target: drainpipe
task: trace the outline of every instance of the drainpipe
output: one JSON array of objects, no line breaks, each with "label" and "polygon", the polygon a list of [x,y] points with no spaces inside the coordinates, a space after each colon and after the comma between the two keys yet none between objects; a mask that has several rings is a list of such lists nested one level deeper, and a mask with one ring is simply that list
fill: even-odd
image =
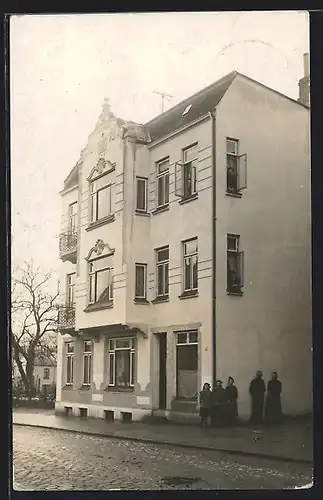
[{"label": "drainpipe", "polygon": [[212,380],[213,386],[215,386],[216,380],[216,309],[216,110],[209,113],[212,123],[212,128],[211,126],[212,134],[211,144],[212,150],[212,199],[212,247]]}]

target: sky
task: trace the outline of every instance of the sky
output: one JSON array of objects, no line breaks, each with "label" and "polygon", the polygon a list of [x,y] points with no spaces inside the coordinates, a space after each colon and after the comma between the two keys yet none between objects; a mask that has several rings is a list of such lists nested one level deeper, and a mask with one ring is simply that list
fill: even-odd
[{"label": "sky", "polygon": [[42,270],[55,272],[59,266],[58,250],[61,210],[59,191],[63,188],[63,182],[78,159],[99,116],[104,99],[108,97],[113,112],[121,118],[144,123],[161,112],[161,99],[154,91],[164,92],[172,96],[171,102],[165,102],[165,110],[235,69],[293,98],[298,99],[298,81],[303,75],[303,54],[309,51],[309,28],[308,13],[304,11],[271,12],[147,13],[56,15],[26,15],[12,16],[10,23],[10,81],[12,266],[23,265],[24,261],[32,258]]}]

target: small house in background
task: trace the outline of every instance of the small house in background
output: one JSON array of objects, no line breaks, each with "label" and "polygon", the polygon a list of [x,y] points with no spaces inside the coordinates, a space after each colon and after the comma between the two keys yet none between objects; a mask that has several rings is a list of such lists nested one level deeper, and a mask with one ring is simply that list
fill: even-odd
[{"label": "small house in background", "polygon": [[[36,395],[41,395],[45,397],[50,395],[55,396],[56,376],[56,360],[53,356],[49,355],[50,356],[37,357],[35,361],[34,370],[34,386]],[[22,386],[22,378],[19,372],[19,370],[15,362],[13,362],[12,370],[13,376],[13,387]],[[25,360],[22,360],[22,364],[25,370]]]}]

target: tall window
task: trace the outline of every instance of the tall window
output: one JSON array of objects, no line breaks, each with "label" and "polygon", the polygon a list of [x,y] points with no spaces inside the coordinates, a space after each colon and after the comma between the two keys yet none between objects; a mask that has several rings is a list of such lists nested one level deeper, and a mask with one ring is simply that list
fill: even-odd
[{"label": "tall window", "polygon": [[198,287],[198,272],[197,268],[198,264],[198,239],[194,238],[183,242],[183,257],[184,279],[184,292],[190,292],[197,291]]},{"label": "tall window", "polygon": [[85,341],[84,343],[83,360],[83,385],[90,385],[91,383],[92,359],[92,342],[90,341]]},{"label": "tall window", "polygon": [[157,207],[167,206],[169,202],[169,158],[161,162],[157,163]]},{"label": "tall window", "polygon": [[109,370],[108,385],[111,387],[122,388],[133,387],[135,382],[135,338],[121,338],[117,339],[109,339],[109,349],[108,353],[109,361]]},{"label": "tall window", "polygon": [[90,217],[91,223],[102,219],[112,214],[112,206],[111,195],[112,185],[109,181],[109,175],[105,175],[95,180],[90,183],[91,200],[90,213]]},{"label": "tall window", "polygon": [[197,193],[197,159],[198,153],[197,144],[183,150],[183,198],[189,198]]},{"label": "tall window", "polygon": [[50,377],[50,369],[48,368],[44,368],[44,379],[48,380]]},{"label": "tall window", "polygon": [[89,304],[98,303],[103,303],[108,302],[113,300],[113,275],[112,256],[105,256],[92,261],[89,264]]},{"label": "tall window", "polygon": [[169,246],[156,250],[157,272],[157,297],[168,296],[169,292]]},{"label": "tall window", "polygon": [[247,184],[247,155],[245,154],[239,155],[239,141],[236,139],[231,139],[227,138],[226,143],[227,171],[227,193],[240,193],[240,191],[246,188]]},{"label": "tall window", "polygon": [[147,178],[137,177],[136,182],[137,189],[136,198],[136,210],[140,212],[147,212],[147,204],[148,184],[148,180]]},{"label": "tall window", "polygon": [[198,334],[196,330],[177,333],[177,339],[176,352],[177,356],[176,373],[177,397],[184,399],[195,399],[198,391]]},{"label": "tall window", "polygon": [[66,385],[73,385],[73,375],[74,355],[74,343],[70,342],[66,344]]},{"label": "tall window", "polygon": [[76,273],[72,273],[67,275],[67,305],[70,306],[74,306],[75,302],[75,281]]},{"label": "tall window", "polygon": [[240,250],[240,236],[236,235],[227,235],[227,291],[233,293],[240,293],[243,286],[243,269],[244,265],[243,258],[244,254]]},{"label": "tall window", "polygon": [[70,231],[74,233],[77,227],[77,202],[75,202],[69,205],[69,215],[68,213],[69,219],[68,226]]},{"label": "tall window", "polygon": [[135,298],[138,299],[146,299],[147,291],[147,266],[146,264],[142,264],[136,263],[135,266]]}]

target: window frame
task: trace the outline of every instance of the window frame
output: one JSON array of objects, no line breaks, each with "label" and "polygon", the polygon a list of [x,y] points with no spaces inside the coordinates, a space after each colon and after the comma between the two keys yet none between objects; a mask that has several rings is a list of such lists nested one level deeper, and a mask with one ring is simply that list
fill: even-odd
[{"label": "window frame", "polygon": [[[197,373],[197,380],[196,395],[198,392],[199,368],[200,364],[199,357],[199,353],[200,349],[199,344],[199,334],[198,329],[190,329],[186,330],[173,332],[176,334],[175,349],[176,347],[176,357],[175,355],[176,363],[175,373],[176,381],[176,399],[182,400],[186,400],[191,401],[196,399],[196,396],[189,398],[184,398],[179,395],[179,379],[178,375],[179,371],[179,354],[178,347],[189,346],[196,346],[197,352],[196,365],[197,363],[196,375]],[[186,336],[185,341],[179,341],[179,335]],[[196,335],[196,340],[190,342],[192,334]]]},{"label": "window frame", "polygon": [[[73,233],[76,232],[78,223],[77,225],[78,209],[78,202],[76,201],[71,203],[70,203],[68,207],[68,228],[69,232]],[[72,213],[73,209],[73,207],[76,207],[75,213]]]},{"label": "window frame", "polygon": [[[74,342],[67,342],[66,345],[66,380],[65,385],[70,386],[72,386],[74,381]],[[71,372],[70,374],[69,372],[69,363],[70,361]],[[71,346],[72,346],[72,350],[69,350]]]},{"label": "window frame", "polygon": [[[136,374],[137,370],[136,359],[136,350],[137,346],[135,337],[117,337],[113,338],[108,338],[108,368],[107,373],[108,381],[108,388],[113,389],[120,390],[120,391],[129,389],[129,388],[133,390],[136,382]],[[116,368],[116,352],[120,352],[129,351],[129,384],[124,386],[117,385]],[[117,347],[117,341],[124,341],[129,339],[129,347]],[[112,372],[113,378],[112,382],[110,376]],[[111,362],[113,367],[111,373]]]},{"label": "window frame", "polygon": [[[136,212],[143,213],[147,213],[148,211],[148,177],[136,176]],[[138,205],[138,186],[139,182],[144,182],[144,208],[139,208]]]},{"label": "window frame", "polygon": [[[227,251],[226,249],[227,255],[227,292],[230,294],[237,294],[242,295],[242,289],[244,286],[244,253],[241,249],[241,236],[236,234],[228,233],[227,236]],[[229,256],[235,256],[236,261],[237,275],[237,281],[239,281],[239,284],[233,286],[230,282],[229,273]],[[235,249],[229,249],[229,239],[235,240]]]},{"label": "window frame", "polygon": [[44,367],[44,372],[43,379],[45,380],[49,380],[50,378],[50,368],[46,367],[45,369]]},{"label": "window frame", "polygon": [[[67,279],[66,298],[66,305],[69,307],[75,307],[75,288],[76,272],[72,272],[74,273],[68,273],[67,275]],[[72,290],[72,295],[73,301],[70,300],[70,290]],[[74,283],[72,283],[72,277],[74,277]],[[71,279],[71,283],[70,281]]]},{"label": "window frame", "polygon": [[[198,172],[198,141],[186,147],[182,151],[182,166],[183,164],[182,173],[183,171],[182,180],[182,199],[188,199],[197,196],[198,192],[197,184],[198,184],[197,174]],[[190,179],[191,193],[187,187],[186,189],[185,176],[185,171],[190,168]],[[186,158],[186,154],[191,150],[195,151],[195,156],[187,162]]]},{"label": "window frame", "polygon": [[[92,381],[92,362],[93,342],[90,340],[84,340],[83,345],[83,378],[82,385],[85,386],[89,386],[90,388]],[[87,381],[85,381],[85,358],[89,359],[88,360],[87,369]],[[89,350],[85,350],[86,348],[86,344],[90,344],[90,348]]]},{"label": "window frame", "polygon": [[[88,261],[88,305],[98,304],[97,290],[97,275],[104,272],[108,271],[108,284],[109,282],[108,288],[109,290],[108,299],[105,301],[101,304],[113,302],[113,298],[114,292],[113,288],[114,274],[114,269],[113,264],[107,266],[96,270],[91,270],[91,266],[95,266],[93,264],[107,257],[113,257],[110,255],[104,255],[97,258]],[[92,300],[92,279],[94,282],[94,300]]]},{"label": "window frame", "polygon": [[[198,293],[198,237],[194,237],[189,239],[182,241],[182,263],[183,267],[182,276],[182,288],[183,294],[188,293]],[[194,280],[194,267],[192,263],[190,266],[190,278],[192,285],[189,289],[185,287],[185,279],[186,281],[185,272],[186,266],[185,266],[187,258],[188,260],[196,256],[197,259],[196,264],[196,282],[197,286],[195,287],[193,286]],[[185,253],[185,245],[196,240],[196,250],[192,253]]]},{"label": "window frame", "polygon": [[[235,138],[230,137],[226,137],[226,193],[228,194],[242,196],[242,191],[247,188],[247,154],[240,154],[240,140]],[[235,158],[235,173],[234,171],[235,179],[235,186],[231,187],[229,185],[229,163],[228,158]],[[240,185],[242,165],[242,159],[246,160],[245,161],[245,183],[242,185]],[[235,152],[228,151],[228,146],[229,142],[235,144]]]},{"label": "window frame", "polygon": [[[164,298],[169,297],[169,270],[170,256],[169,245],[165,245],[165,246],[155,249],[156,269],[156,298]],[[159,286],[158,270],[159,266],[163,268],[163,293],[159,294],[158,292]],[[159,252],[164,251],[167,249],[168,251],[168,258],[169,259],[160,261],[159,262],[158,257]],[[165,267],[168,266],[167,271],[167,293],[166,290],[166,286],[165,288],[166,280],[166,276]]]},{"label": "window frame", "polygon": [[[156,162],[156,208],[158,209],[169,206],[169,195],[170,167],[170,160],[169,156],[163,159]],[[159,203],[160,197],[159,183],[159,179],[163,179],[163,192],[162,201],[163,202]],[[159,167],[164,164],[168,162],[168,168],[162,172],[159,172]],[[166,184],[168,184],[167,191],[166,190]],[[166,180],[167,177],[167,182]]]},{"label": "window frame", "polygon": [[[104,220],[112,215],[113,215],[112,204],[112,190],[113,182],[109,178],[109,172],[89,180],[89,188],[90,202],[89,206],[90,216],[90,224],[94,224]],[[99,218],[99,205],[100,207],[99,198],[99,193],[105,190],[105,189],[109,189],[109,198],[110,204],[109,209],[109,213]],[[106,183],[100,187],[96,187],[96,183],[103,180],[106,176]],[[93,216],[95,212],[95,217]]]},{"label": "window frame", "polygon": [[[147,300],[147,264],[145,263],[135,263],[135,289],[134,298],[138,300]],[[144,269],[144,285],[143,283],[144,288],[144,292],[143,296],[139,295],[137,295],[137,268],[140,267]]]}]

